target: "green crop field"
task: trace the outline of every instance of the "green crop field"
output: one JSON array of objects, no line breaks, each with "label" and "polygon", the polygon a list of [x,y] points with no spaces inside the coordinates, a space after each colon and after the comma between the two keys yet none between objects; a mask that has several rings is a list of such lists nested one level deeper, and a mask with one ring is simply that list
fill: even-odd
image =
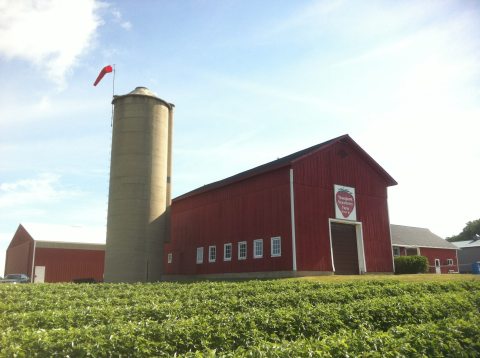
[{"label": "green crop field", "polygon": [[325,278],[258,281],[137,284],[80,284],[0,285],[0,357],[35,357],[174,356],[322,357],[442,357],[480,357],[480,281],[471,276],[451,275],[423,275],[410,277]]}]

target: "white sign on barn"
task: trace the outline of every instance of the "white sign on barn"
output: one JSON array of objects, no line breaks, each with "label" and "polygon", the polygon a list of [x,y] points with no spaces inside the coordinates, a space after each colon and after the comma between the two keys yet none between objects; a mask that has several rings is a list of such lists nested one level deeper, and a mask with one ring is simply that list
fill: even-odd
[{"label": "white sign on barn", "polygon": [[334,184],[335,217],[336,219],[349,220],[356,221],[356,209],[355,188]]}]

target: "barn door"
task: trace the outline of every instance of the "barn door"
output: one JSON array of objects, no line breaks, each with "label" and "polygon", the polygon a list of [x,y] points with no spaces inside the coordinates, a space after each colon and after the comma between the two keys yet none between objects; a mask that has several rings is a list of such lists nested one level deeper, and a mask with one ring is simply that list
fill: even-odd
[{"label": "barn door", "polygon": [[441,274],[441,268],[440,259],[435,259],[435,273],[437,274]]},{"label": "barn door", "polygon": [[359,270],[358,253],[356,231],[355,225],[344,224],[332,222],[331,225],[331,231],[332,251],[335,270],[335,274],[359,274]]},{"label": "barn door", "polygon": [[45,266],[35,266],[34,279],[34,283],[44,283],[45,279]]}]

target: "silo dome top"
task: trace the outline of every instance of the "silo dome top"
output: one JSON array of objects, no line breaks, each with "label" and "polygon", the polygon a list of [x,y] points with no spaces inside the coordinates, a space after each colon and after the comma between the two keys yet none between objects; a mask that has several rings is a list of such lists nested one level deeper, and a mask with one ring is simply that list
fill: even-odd
[{"label": "silo dome top", "polygon": [[128,94],[131,95],[141,95],[150,96],[158,98],[157,94],[145,87],[144,87],[141,86],[137,87],[132,91]]},{"label": "silo dome top", "polygon": [[114,103],[119,99],[124,98],[130,96],[142,96],[154,98],[171,109],[175,105],[167,102],[158,97],[157,94],[145,87],[141,86],[138,87],[137,87],[132,91],[125,95],[114,95],[113,97],[112,104],[116,104]]}]

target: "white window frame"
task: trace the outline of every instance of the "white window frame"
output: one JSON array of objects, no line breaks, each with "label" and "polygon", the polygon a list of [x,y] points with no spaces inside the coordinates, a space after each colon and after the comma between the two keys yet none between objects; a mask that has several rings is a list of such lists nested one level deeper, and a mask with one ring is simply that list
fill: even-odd
[{"label": "white window frame", "polygon": [[[263,258],[263,239],[256,239],[255,241],[254,239],[253,252],[253,257],[256,258]],[[259,245],[258,248],[260,248],[260,253],[257,253],[257,245]]]},{"label": "white window frame", "polygon": [[393,246],[393,255],[394,257],[398,257],[401,256],[401,252],[400,247],[396,246]]},{"label": "white window frame", "polygon": [[[275,236],[277,237],[271,237],[271,257],[281,257],[282,253],[281,246],[281,237],[279,236]],[[278,242],[278,244],[279,252],[277,253],[274,252],[274,242]]]},{"label": "white window frame", "polygon": [[172,253],[168,253],[167,258],[168,265],[169,264],[171,264],[173,260],[173,255]]},{"label": "white window frame", "polygon": [[209,245],[209,254],[208,259],[209,263],[211,263],[216,262],[217,252],[216,247],[215,245],[211,245],[210,247]]},{"label": "white window frame", "polygon": [[453,259],[449,259],[451,258],[447,259],[447,265],[449,266],[453,266],[454,264]]},{"label": "white window frame", "polygon": [[[248,248],[247,241],[240,241],[242,242],[238,242],[238,260],[246,260],[247,258],[247,253]],[[245,245],[244,256],[240,255],[242,254],[242,248],[241,250],[242,245]]]},{"label": "white window frame", "polygon": [[[231,243],[228,243],[224,244],[224,253],[223,258],[224,256],[224,261],[231,261],[232,259],[233,248]],[[227,252],[227,247],[231,248],[230,249],[230,254],[228,258],[226,254]]]},{"label": "white window frame", "polygon": [[202,264],[203,263],[204,251],[204,247],[197,247],[196,263],[198,264]]}]

